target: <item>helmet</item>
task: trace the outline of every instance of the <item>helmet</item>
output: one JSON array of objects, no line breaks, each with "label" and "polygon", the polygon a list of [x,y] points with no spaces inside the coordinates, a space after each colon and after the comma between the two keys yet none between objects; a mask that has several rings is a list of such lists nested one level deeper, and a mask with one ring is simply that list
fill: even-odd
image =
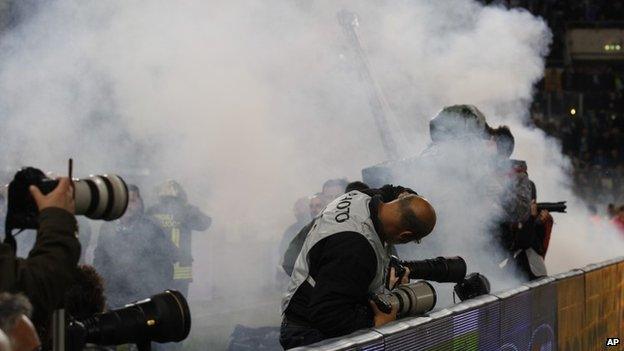
[{"label": "helmet", "polygon": [[454,105],[443,108],[430,122],[430,135],[433,142],[455,139],[459,139],[472,136],[481,138],[485,137],[489,129],[484,115],[479,109],[472,105]]},{"label": "helmet", "polygon": [[176,198],[185,202],[187,201],[187,195],[186,193],[180,184],[173,180],[168,180],[162,184],[158,186],[157,191],[157,196],[162,198],[163,197],[169,197]]}]

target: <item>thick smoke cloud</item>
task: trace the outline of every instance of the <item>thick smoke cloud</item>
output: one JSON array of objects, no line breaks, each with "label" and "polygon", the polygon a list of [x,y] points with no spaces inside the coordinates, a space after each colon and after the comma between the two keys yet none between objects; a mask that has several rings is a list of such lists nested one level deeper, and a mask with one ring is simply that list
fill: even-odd
[{"label": "thick smoke cloud", "polygon": [[[2,167],[14,167],[27,164],[62,172],[66,157],[74,156],[78,173],[117,172],[150,186],[164,178],[176,178],[186,187],[191,199],[214,217],[213,228],[195,239],[195,280],[192,286],[197,335],[205,336],[206,325],[212,328],[209,336],[222,338],[215,345],[222,346],[234,323],[261,325],[278,323],[278,295],[272,286],[276,261],[273,249],[291,218],[292,203],[300,196],[319,191],[322,180],[338,177],[359,178],[361,168],[386,160],[367,98],[367,87],[353,61],[353,49],[337,22],[336,13],[344,8],[359,14],[359,31],[373,73],[395,117],[404,141],[401,157],[418,154],[429,142],[427,121],[444,105],[469,102],[483,110],[492,124],[508,123],[518,138],[515,157],[526,159],[542,199],[574,201],[574,207],[566,217],[558,217],[548,262],[557,272],[603,258],[601,248],[575,255],[593,235],[576,221],[583,221],[582,204],[573,199],[559,146],[525,125],[534,84],[541,77],[550,34],[544,22],[524,11],[482,6],[470,0],[430,1],[185,1],[94,1],[60,0],[43,3],[20,25],[0,38],[0,136],[3,140]],[[443,227],[468,222],[475,233],[482,225],[459,210]],[[436,193],[436,184],[413,184],[424,195]],[[473,188],[469,180],[458,184],[457,192]],[[448,233],[449,247],[458,247],[457,238]],[[476,199],[478,207],[489,208],[490,204]]]}]

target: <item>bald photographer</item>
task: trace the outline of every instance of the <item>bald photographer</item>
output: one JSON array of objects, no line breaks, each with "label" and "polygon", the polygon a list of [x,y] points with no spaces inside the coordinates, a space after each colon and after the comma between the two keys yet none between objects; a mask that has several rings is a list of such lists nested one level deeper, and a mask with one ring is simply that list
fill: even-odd
[{"label": "bald photographer", "polygon": [[[359,329],[382,325],[396,319],[398,310],[394,307],[386,314],[370,301],[371,296],[387,289],[387,282],[392,286],[396,283],[387,277],[390,257],[388,253],[393,244],[419,241],[432,231],[436,220],[435,211],[426,199],[412,194],[384,203],[380,195],[370,196],[354,189],[339,197],[328,205],[314,222],[306,237],[293,269],[290,282],[282,301],[283,319],[281,329],[280,342],[285,349],[308,345],[329,338],[345,335]],[[406,274],[401,279],[408,279]]]}]

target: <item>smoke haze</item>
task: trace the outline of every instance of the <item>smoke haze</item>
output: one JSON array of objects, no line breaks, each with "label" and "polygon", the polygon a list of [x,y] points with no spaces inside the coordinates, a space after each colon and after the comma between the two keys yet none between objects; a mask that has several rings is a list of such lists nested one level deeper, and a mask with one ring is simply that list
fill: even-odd
[{"label": "smoke haze", "polygon": [[[428,120],[445,105],[469,103],[481,108],[491,125],[508,124],[516,137],[515,158],[527,160],[531,178],[536,182],[541,201],[569,200],[568,215],[557,215],[547,262],[552,274],[622,253],[622,243],[605,231],[590,231],[583,204],[571,194],[568,162],[561,154],[559,145],[537,130],[526,127],[533,86],[541,77],[551,35],[545,23],[525,11],[483,6],[470,0],[428,1],[199,1],[98,1],[57,0],[42,3],[31,16],[0,39],[0,108],[3,168],[31,165],[63,173],[67,157],[75,157],[77,176],[112,171],[144,185],[148,198],[152,186],[165,178],[178,179],[191,199],[215,220],[210,230],[194,237],[194,281],[191,287],[194,318],[193,339],[223,348],[234,324],[278,325],[280,297],[274,286],[277,261],[275,249],[285,228],[294,220],[290,209],[297,198],[320,191],[320,185],[328,178],[360,179],[360,169],[386,160],[367,97],[367,87],[353,61],[353,51],[335,16],[341,9],[359,14],[359,31],[373,73],[390,106],[405,142],[400,149],[403,157],[419,154],[429,144]],[[472,271],[479,271],[477,243],[485,241],[482,221],[472,214],[501,211],[488,199],[471,195],[454,206],[441,208],[436,235],[449,244],[445,254],[466,256]],[[411,185],[436,205],[436,195],[450,189],[468,194],[487,172],[476,171],[459,182],[446,174],[451,186],[444,188],[433,178]],[[494,287],[507,287],[514,281],[496,281]],[[452,248],[473,248],[475,252],[453,252]],[[462,245],[473,236],[481,236],[473,245]],[[417,257],[431,256],[415,248]]]}]

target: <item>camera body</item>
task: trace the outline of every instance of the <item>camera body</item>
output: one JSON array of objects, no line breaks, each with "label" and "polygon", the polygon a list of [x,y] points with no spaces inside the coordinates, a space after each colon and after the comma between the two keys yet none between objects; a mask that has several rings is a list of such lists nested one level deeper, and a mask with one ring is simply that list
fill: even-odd
[{"label": "camera body", "polygon": [[32,167],[26,167],[16,173],[8,188],[8,201],[6,222],[5,227],[7,234],[13,229],[17,228],[22,229],[37,229],[38,225],[37,220],[37,216],[38,212],[37,207],[29,191],[29,187],[33,185],[38,187],[42,193],[46,194],[50,192],[58,185],[58,181],[47,178],[45,174],[40,170]]}]

